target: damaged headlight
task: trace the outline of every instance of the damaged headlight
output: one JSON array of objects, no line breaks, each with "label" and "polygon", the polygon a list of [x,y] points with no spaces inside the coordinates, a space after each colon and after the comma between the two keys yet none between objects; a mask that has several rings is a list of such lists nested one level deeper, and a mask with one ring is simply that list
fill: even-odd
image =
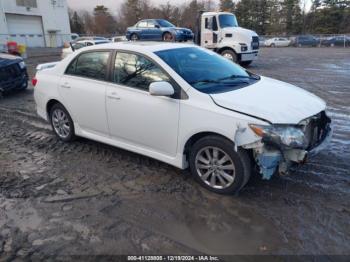
[{"label": "damaged headlight", "polygon": [[255,125],[251,124],[250,127],[254,132],[257,135],[263,138],[263,142],[270,143],[279,146],[283,145],[292,148],[301,148],[303,149],[307,147],[307,140],[303,132],[300,128],[294,126],[282,125],[270,125],[272,126]]}]

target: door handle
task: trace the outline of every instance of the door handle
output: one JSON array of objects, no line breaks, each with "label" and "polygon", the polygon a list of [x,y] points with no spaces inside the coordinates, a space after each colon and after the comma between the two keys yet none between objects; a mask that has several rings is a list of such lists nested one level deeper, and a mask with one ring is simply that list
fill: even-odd
[{"label": "door handle", "polygon": [[69,83],[66,83],[60,86],[63,88],[69,89],[72,87],[67,84]]},{"label": "door handle", "polygon": [[109,99],[120,100],[120,98],[117,94],[117,93],[114,92],[112,93],[107,96]]}]

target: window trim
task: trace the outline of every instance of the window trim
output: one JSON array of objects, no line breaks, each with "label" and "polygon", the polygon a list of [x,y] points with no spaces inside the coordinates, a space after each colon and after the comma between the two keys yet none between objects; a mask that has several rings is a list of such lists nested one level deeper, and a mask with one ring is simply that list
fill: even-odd
[{"label": "window trim", "polygon": [[[113,49],[96,49],[94,50],[90,50],[84,51],[82,52],[73,59],[66,68],[64,72],[64,75],[68,75],[69,76],[92,80],[96,81],[109,82],[111,71],[111,61],[113,58]],[[68,69],[73,63],[77,63],[78,60],[81,55],[89,53],[94,53],[96,52],[109,52],[109,57],[107,62],[106,73],[105,79],[95,79],[95,78],[78,75],[72,74],[67,73]]]},{"label": "window trim", "polygon": [[174,88],[175,92],[173,96],[167,96],[174,99],[183,100],[189,99],[187,94],[170,74],[152,58],[147,55],[141,53],[136,51],[127,50],[119,49],[115,49],[111,60],[110,69],[109,82],[115,85],[116,85],[128,88],[134,90],[136,90],[149,94],[149,90],[144,90],[140,88],[128,86],[126,85],[114,82],[112,77],[113,77],[116,58],[118,53],[124,53],[142,56],[143,57],[149,60],[162,70],[162,72],[170,79],[170,83]]}]

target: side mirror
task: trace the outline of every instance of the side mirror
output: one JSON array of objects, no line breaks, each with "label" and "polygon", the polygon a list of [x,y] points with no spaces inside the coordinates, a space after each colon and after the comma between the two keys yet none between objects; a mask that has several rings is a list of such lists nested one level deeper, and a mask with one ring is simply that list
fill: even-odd
[{"label": "side mirror", "polygon": [[154,27],[159,29],[161,27],[159,25],[155,25]]},{"label": "side mirror", "polygon": [[172,96],[175,92],[173,86],[168,82],[163,81],[159,82],[154,82],[150,84],[149,89],[149,93],[154,96]]}]

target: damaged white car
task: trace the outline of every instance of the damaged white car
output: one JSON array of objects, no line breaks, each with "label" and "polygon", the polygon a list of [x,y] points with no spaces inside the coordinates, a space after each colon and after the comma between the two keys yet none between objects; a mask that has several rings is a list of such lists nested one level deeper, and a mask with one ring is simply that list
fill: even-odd
[{"label": "damaged white car", "polygon": [[245,185],[256,166],[264,179],[270,179],[273,174],[280,172],[286,173],[292,165],[304,163],[307,158],[325,147],[332,134],[331,121],[326,114],[326,105],[323,100],[299,88],[283,82],[255,75],[215,53],[190,44],[132,42],[101,45],[82,49],[60,62],[46,65],[39,65],[37,74],[33,81],[38,114],[50,122],[56,135],[63,141],[70,141],[79,136],[95,140],[151,157],[183,169],[190,167],[191,172],[199,183],[208,189],[218,193],[229,194],[236,193]]}]

